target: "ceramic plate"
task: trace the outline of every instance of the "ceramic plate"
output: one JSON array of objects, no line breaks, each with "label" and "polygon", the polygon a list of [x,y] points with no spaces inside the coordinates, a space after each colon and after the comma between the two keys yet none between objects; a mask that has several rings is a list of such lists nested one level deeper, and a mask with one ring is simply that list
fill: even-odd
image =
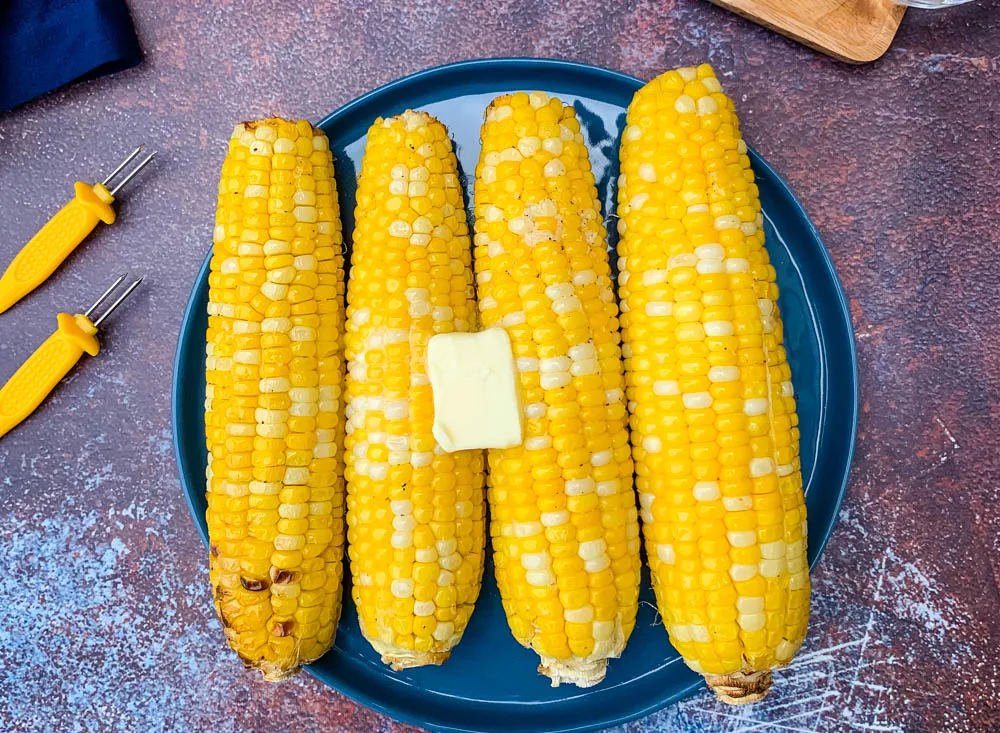
[{"label": "ceramic plate", "polygon": [[[643,579],[642,600],[635,630],[621,659],[611,661],[606,681],[594,688],[552,687],[536,670],[538,658],[515,642],[506,624],[489,561],[481,595],[464,638],[445,665],[393,674],[362,637],[348,588],[334,649],[307,669],[317,678],[352,699],[401,720],[437,730],[584,731],[626,722],[657,710],[691,693],[702,681],[679,660],[654,612],[648,574]],[[767,246],[777,272],[786,342],[800,414],[802,462],[809,516],[809,560],[815,564],[833,527],[849,474],[858,410],[856,357],[849,310],[830,258],[810,220],[780,177],[751,149],[765,216]],[[472,180],[479,150],[479,131],[484,109],[495,95],[520,90],[543,90],[574,106],[584,131],[606,216],[614,208],[618,145],[628,103],[642,81],[622,74],[580,64],[532,59],[498,59],[460,63],[421,72],[370,92],[329,115],[320,124],[331,140],[346,234],[352,231],[356,184],[367,129],[376,117],[397,114],[408,108],[423,109],[440,119],[451,130],[471,201]],[[183,322],[176,354],[172,400],[174,441],[181,483],[198,529],[206,537],[204,467],[206,460],[203,415],[208,256],[196,280]],[[210,249],[210,224],[206,221],[206,250]]]}]

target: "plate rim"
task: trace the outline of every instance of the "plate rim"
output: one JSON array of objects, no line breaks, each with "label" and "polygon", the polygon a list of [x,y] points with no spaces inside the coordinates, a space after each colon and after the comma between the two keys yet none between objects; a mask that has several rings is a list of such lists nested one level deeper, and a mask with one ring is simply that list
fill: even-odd
[{"label": "plate rim", "polygon": [[[845,463],[846,469],[836,489],[836,497],[819,537],[814,542],[815,552],[810,571],[816,566],[835,528],[854,467],[860,405],[860,384],[856,340],[847,296],[830,253],[812,220],[787,183],[764,158],[748,144],[748,153],[755,166],[764,171],[818,246],[819,262],[833,286],[835,298],[829,310],[834,310],[846,340],[849,369],[850,414],[842,413],[848,429]],[[398,90],[442,76],[488,68],[494,71],[499,67],[523,71],[537,68],[591,76],[638,89],[647,82],[629,74],[585,63],[556,59],[525,57],[499,57],[467,60],[434,66],[387,82],[353,99],[322,118],[315,126],[323,128],[335,124],[364,106]],[[171,428],[175,465],[186,505],[203,543],[208,544],[207,525],[197,519],[203,513],[194,501],[194,490],[186,478],[194,467],[194,476],[200,472],[185,455],[180,446],[181,389],[184,355],[194,346],[190,324],[196,308],[200,309],[198,291],[207,277],[212,251],[210,246],[196,276],[182,316],[172,367],[170,406]],[[305,665],[304,670],[337,693],[398,721],[442,731],[476,731],[482,729],[455,725],[435,725],[403,708],[397,708],[370,695],[346,678],[338,677],[324,670]],[[568,733],[596,730],[633,721],[658,711],[690,695],[701,683],[700,678],[688,686],[626,713],[610,715],[604,720],[564,726],[557,729]]]}]

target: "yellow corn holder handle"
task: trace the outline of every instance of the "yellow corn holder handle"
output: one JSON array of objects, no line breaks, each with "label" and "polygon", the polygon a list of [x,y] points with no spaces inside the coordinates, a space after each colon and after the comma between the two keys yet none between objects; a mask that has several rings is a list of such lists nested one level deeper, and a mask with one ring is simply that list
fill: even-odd
[{"label": "yellow corn holder handle", "polygon": [[110,205],[114,199],[106,187],[100,183],[91,186],[82,182],[75,182],[75,197],[48,221],[16,256],[0,280],[0,313],[5,311],[24,296],[42,284],[95,227],[100,220],[109,225],[115,222],[115,213]]},{"label": "yellow corn holder handle", "polygon": [[95,336],[97,330],[89,318],[80,314],[74,316],[63,312],[57,315],[58,328],[27,360],[0,391],[0,437],[30,415],[78,361],[84,352],[94,356],[99,352],[99,344]]},{"label": "yellow corn holder handle", "polygon": [[133,169],[112,191],[107,186],[118,173],[142,151],[141,145],[103,182],[94,184],[75,182],[75,196],[41,228],[15,257],[0,280],[0,314],[44,282],[101,221],[109,225],[116,221],[116,214],[111,206],[117,193],[156,153],[150,155]]},{"label": "yellow corn holder handle", "polygon": [[99,352],[100,348],[96,335],[99,325],[139,284],[143,278],[136,279],[125,291],[95,322],[90,319],[91,314],[124,280],[127,274],[121,276],[86,313],[73,315],[60,312],[57,317],[57,330],[29,357],[0,390],[0,438],[4,435],[34,412],[34,411],[85,353],[95,357]]}]

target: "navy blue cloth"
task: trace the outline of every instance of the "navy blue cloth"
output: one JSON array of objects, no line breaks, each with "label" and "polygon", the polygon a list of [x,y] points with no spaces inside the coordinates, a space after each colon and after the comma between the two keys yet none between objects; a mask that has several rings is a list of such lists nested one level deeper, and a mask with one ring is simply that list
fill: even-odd
[{"label": "navy blue cloth", "polygon": [[142,56],[125,0],[0,0],[0,111],[7,110],[75,80],[92,78],[137,65]]}]

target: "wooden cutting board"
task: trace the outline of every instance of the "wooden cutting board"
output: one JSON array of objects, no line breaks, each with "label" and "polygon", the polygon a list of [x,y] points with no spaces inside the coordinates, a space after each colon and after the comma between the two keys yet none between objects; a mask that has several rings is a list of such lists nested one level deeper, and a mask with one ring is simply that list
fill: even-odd
[{"label": "wooden cutting board", "polygon": [[879,58],[888,48],[897,30],[906,7],[888,0],[709,0],[714,3],[833,57],[852,63],[865,63]]}]

